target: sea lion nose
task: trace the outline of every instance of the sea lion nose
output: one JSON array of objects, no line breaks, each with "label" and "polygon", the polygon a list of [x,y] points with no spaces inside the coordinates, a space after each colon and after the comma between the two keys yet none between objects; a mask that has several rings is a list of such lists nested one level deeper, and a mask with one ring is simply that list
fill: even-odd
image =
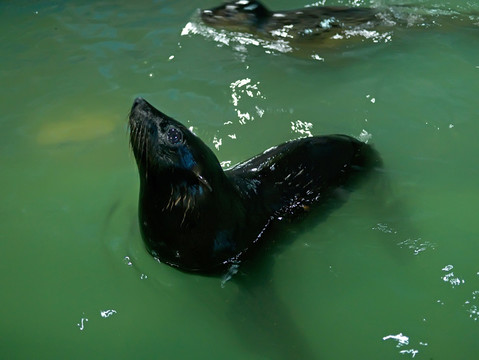
[{"label": "sea lion nose", "polygon": [[132,106],[132,110],[138,106],[139,105],[141,105],[145,103],[145,100],[141,97],[137,97],[134,101]]}]

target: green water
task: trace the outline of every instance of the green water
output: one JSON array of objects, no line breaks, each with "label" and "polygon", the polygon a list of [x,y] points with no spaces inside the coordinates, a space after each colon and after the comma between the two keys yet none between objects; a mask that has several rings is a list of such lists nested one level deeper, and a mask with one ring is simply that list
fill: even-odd
[{"label": "green water", "polygon": [[[194,34],[189,26],[196,25],[195,9],[218,5],[218,1],[176,1],[98,2],[4,1],[0,3],[1,81],[0,151],[1,181],[0,281],[2,289],[0,312],[0,358],[5,359],[59,358],[238,359],[476,359],[479,349],[479,231],[477,227],[479,167],[476,157],[479,152],[479,27],[455,21],[444,27],[393,30],[389,39],[317,54],[324,60],[304,58],[230,40],[226,43],[205,33]],[[297,225],[284,224],[277,250],[262,258],[258,269],[247,269],[222,286],[221,279],[187,275],[156,262],[144,249],[137,225],[138,174],[128,144],[127,115],[133,99],[140,95],[166,113],[187,124],[212,147],[227,167],[281,142],[309,134],[343,133],[369,139],[383,157],[389,190],[369,185],[357,190],[342,208]],[[479,1],[418,2],[420,10],[435,6],[445,10],[479,13]],[[303,7],[308,2],[283,0],[264,2],[276,9]],[[361,1],[326,2],[330,4],[361,4]],[[385,199],[388,211],[380,207]]]}]

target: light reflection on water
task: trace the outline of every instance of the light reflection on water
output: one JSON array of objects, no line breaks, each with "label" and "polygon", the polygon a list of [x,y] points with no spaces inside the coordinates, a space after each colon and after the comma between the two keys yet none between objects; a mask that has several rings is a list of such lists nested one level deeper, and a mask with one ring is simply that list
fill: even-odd
[{"label": "light reflection on water", "polygon": [[254,46],[260,46],[267,50],[267,54],[271,50],[283,53],[288,53],[294,51],[287,41],[281,39],[279,40],[271,41],[259,39],[252,34],[244,33],[233,33],[223,30],[217,30],[207,26],[202,23],[199,16],[199,12],[191,21],[187,23],[181,32],[181,36],[200,35],[217,43],[221,46],[230,46],[240,53],[247,51],[247,46],[251,45]]}]

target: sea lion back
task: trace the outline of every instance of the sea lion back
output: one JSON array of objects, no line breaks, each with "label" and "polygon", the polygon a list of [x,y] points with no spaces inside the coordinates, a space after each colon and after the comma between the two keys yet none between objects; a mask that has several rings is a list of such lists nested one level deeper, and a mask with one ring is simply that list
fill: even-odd
[{"label": "sea lion back", "polygon": [[237,165],[226,173],[240,188],[252,198],[256,196],[261,204],[269,204],[271,213],[278,216],[292,215],[308,206],[325,198],[335,189],[342,187],[349,187],[366,175],[375,167],[381,167],[381,161],[376,151],[369,145],[346,135],[328,135],[311,137],[288,142],[272,148],[257,156],[243,163]]}]

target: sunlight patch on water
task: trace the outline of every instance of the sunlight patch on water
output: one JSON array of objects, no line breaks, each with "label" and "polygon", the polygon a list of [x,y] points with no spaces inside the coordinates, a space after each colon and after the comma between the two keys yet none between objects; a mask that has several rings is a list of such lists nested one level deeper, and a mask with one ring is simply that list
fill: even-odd
[{"label": "sunlight patch on water", "polygon": [[365,96],[367,97],[366,98],[370,100],[370,102],[374,104],[376,101],[376,99],[370,95],[369,94]]},{"label": "sunlight patch on water", "polygon": [[217,137],[216,134],[213,139],[213,143],[217,151],[218,149],[219,151],[219,149],[222,144],[222,139]]},{"label": "sunlight patch on water", "polygon": [[476,305],[472,305],[470,309],[468,311],[470,315],[470,318],[474,320],[475,321],[477,321],[479,317],[479,310],[477,306]]},{"label": "sunlight patch on water", "polygon": [[448,274],[443,275],[442,278],[443,281],[451,284],[453,288],[457,286],[461,285],[465,283],[465,280],[458,277],[454,275],[454,272],[450,271],[454,268],[453,265],[448,265],[441,269]]},{"label": "sunlight patch on water", "polygon": [[[235,111],[239,119],[239,123],[242,125],[246,124],[247,121],[251,121],[255,119],[255,115],[251,115],[249,111],[241,110],[239,106],[241,99],[246,96],[252,99],[254,98],[259,99],[265,99],[260,90],[259,91],[259,87],[260,81],[253,83],[250,78],[243,78],[235,81],[230,84],[230,88],[232,92],[231,96]],[[259,105],[254,105],[255,111],[258,116],[262,117],[265,111],[265,110],[258,106]]]},{"label": "sunlight patch on water", "polygon": [[230,167],[232,162],[231,160],[228,160],[220,162],[221,167],[226,169]]},{"label": "sunlight patch on water", "polygon": [[325,61],[325,58],[320,56],[317,54],[312,54],[311,57],[314,61],[315,60],[323,62]]},{"label": "sunlight patch on water", "polygon": [[[262,93],[260,89],[260,81],[254,82],[250,77],[245,77],[231,82],[229,86],[231,90],[231,102],[233,106],[240,125],[244,125],[256,119],[256,117],[262,118],[266,110],[262,107],[261,107],[259,102],[265,100],[266,98]],[[213,144],[217,151],[223,144],[223,140],[221,137],[214,135]],[[237,140],[237,132],[231,131],[225,135],[232,140]],[[228,128],[234,125],[234,123],[230,120],[223,123]]]},{"label": "sunlight patch on water", "polygon": [[[241,32],[232,32],[221,29],[219,30],[212,28],[202,23],[198,14],[194,15],[193,19],[184,26],[181,32],[181,36],[199,35],[216,42],[220,46],[231,46],[236,50],[240,52],[246,52],[247,50],[246,46],[262,46],[264,49],[276,51],[282,53],[288,53],[293,51],[293,49],[287,41],[282,39],[274,40],[270,40],[258,39],[255,35]],[[284,31],[277,34],[286,37],[286,36]]]},{"label": "sunlight patch on water", "polygon": [[129,256],[125,256],[123,259],[124,264],[126,264],[128,266],[132,266],[133,264]]},{"label": "sunlight patch on water", "polygon": [[43,124],[39,130],[37,136],[37,142],[42,145],[52,145],[65,143],[86,141],[99,138],[108,135],[113,132],[117,124],[111,119],[106,116],[96,114],[92,114],[81,117],[72,119],[68,121],[60,121]]},{"label": "sunlight patch on water", "polygon": [[313,136],[311,132],[311,130],[313,126],[313,124],[309,122],[304,122],[300,120],[298,120],[294,122],[291,122],[291,127],[292,131],[296,133],[301,135],[301,137],[309,137]]},{"label": "sunlight patch on water", "polygon": [[117,313],[117,311],[112,309],[108,309],[110,310],[106,310],[100,311],[100,314],[102,318],[107,318]]},{"label": "sunlight patch on water", "polygon": [[380,43],[378,42],[389,43],[392,39],[392,32],[387,32],[381,33],[377,31],[373,30],[361,29],[356,29],[352,30],[346,30],[341,34],[334,34],[331,38],[335,40],[350,39],[354,37],[361,37],[366,40],[370,40],[374,43]]},{"label": "sunlight patch on water", "polygon": [[[418,255],[423,252],[427,250],[435,250],[435,245],[431,242],[423,239],[419,237],[420,238],[408,238],[396,244],[402,248],[406,248],[412,250],[414,255]],[[386,223],[378,223],[371,229],[378,231],[385,233],[386,234],[395,235],[399,232]]]},{"label": "sunlight patch on water", "polygon": [[399,246],[408,248],[412,250],[414,255],[418,255],[423,252],[427,250],[434,250],[435,248],[434,244],[428,241],[425,241],[421,239],[423,238],[418,238],[414,239],[410,238],[405,240],[398,243]]},{"label": "sunlight patch on water", "polygon": [[472,291],[472,295],[471,300],[466,300],[464,306],[469,307],[467,310],[468,313],[470,318],[475,321],[478,321],[479,317],[479,290]]},{"label": "sunlight patch on water", "polygon": [[230,87],[232,90],[233,106],[238,106],[239,101],[241,98],[241,94],[245,94],[251,98],[256,97],[264,99],[264,97],[261,93],[258,88],[259,82],[251,84],[251,78],[244,78],[231,83]]},{"label": "sunlight patch on water", "polygon": [[391,227],[387,224],[383,223],[379,223],[374,227],[371,229],[376,230],[377,230],[387,234],[396,234],[397,232],[396,230]]},{"label": "sunlight patch on water", "polygon": [[83,331],[85,329],[85,325],[87,321],[88,323],[88,318],[84,317],[83,316],[78,324],[77,322],[77,326],[78,326],[80,331]]},{"label": "sunlight patch on water", "polygon": [[[392,335],[388,335],[383,337],[382,340],[384,341],[388,340],[392,340],[397,342],[396,347],[402,349],[399,351],[400,354],[407,354],[411,355],[411,358],[414,358],[419,352],[419,350],[413,348],[409,349],[403,349],[402,348],[406,346],[409,346],[410,342],[410,338],[402,333],[398,333],[400,334]],[[420,347],[421,346],[427,346],[428,344],[424,342],[419,342]]]},{"label": "sunlight patch on water", "polygon": [[361,141],[365,143],[368,143],[372,138],[372,134],[367,132],[364,128],[359,135],[358,138]]}]

